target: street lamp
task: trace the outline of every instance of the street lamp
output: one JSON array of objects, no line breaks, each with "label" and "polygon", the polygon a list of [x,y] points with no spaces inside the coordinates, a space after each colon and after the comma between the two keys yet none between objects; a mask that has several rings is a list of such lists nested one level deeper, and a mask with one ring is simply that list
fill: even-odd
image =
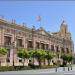
[{"label": "street lamp", "polygon": [[[34,34],[35,26],[33,26],[32,31],[32,49],[34,49]],[[34,56],[33,58],[33,65],[34,63]]]},{"label": "street lamp", "polygon": [[[65,47],[65,41],[63,37],[63,50]],[[63,71],[65,71],[65,66],[64,66],[63,67]],[[64,63],[64,59],[63,61]],[[63,62],[63,66],[64,64]],[[65,53],[65,50],[64,51]]]},{"label": "street lamp", "polygon": [[13,50],[13,66],[15,66],[14,63],[14,56],[15,44],[16,39],[15,38],[15,28],[14,30],[14,40],[12,44]]},{"label": "street lamp", "polygon": [[10,45],[12,45],[13,53],[13,67],[14,65],[14,48],[15,50],[14,46],[15,42],[14,42]]}]

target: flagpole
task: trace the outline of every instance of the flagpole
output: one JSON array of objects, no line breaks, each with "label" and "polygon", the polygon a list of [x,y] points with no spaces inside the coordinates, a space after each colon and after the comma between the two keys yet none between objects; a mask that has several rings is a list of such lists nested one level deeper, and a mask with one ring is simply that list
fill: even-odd
[{"label": "flagpole", "polygon": [[40,28],[41,26],[41,18],[39,22]]},{"label": "flagpole", "polygon": [[37,16],[37,20],[39,24],[40,28],[41,26],[41,16]]}]

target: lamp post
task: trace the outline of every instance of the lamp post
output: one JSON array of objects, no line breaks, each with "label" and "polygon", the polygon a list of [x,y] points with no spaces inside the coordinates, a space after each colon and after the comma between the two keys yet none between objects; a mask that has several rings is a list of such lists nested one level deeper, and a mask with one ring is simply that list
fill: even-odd
[{"label": "lamp post", "polygon": [[[33,26],[32,31],[32,49],[34,49],[34,34],[35,26]],[[33,60],[33,65],[34,63],[34,56],[32,62]]]},{"label": "lamp post", "polygon": [[[63,37],[63,50],[65,47],[65,41]],[[65,71],[65,66],[64,66],[63,67],[63,71]],[[64,59],[63,61],[64,63]],[[63,62],[63,66],[64,64]],[[64,52],[65,52],[65,51],[64,50]]]},{"label": "lamp post", "polygon": [[15,44],[16,39],[15,38],[15,28],[14,30],[14,40],[12,44],[13,50],[13,66],[15,66],[14,63],[14,56]]},{"label": "lamp post", "polygon": [[13,55],[13,63],[12,61],[14,67],[14,42],[12,43]]}]

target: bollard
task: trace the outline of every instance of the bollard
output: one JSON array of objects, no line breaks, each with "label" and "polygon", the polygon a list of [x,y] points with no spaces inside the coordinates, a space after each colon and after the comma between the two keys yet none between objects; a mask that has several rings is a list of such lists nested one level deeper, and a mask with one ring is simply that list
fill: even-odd
[{"label": "bollard", "polygon": [[55,71],[57,72],[57,66]]},{"label": "bollard", "polygon": [[69,72],[69,68],[68,66],[68,70]]},{"label": "bollard", "polygon": [[63,67],[63,71],[65,71],[65,67]]},{"label": "bollard", "polygon": [[72,67],[71,65],[71,69],[72,71]]}]

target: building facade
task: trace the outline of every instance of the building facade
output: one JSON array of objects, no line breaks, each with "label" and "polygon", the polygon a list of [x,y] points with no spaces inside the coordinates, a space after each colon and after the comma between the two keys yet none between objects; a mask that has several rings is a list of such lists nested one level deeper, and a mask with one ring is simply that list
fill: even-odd
[{"label": "building facade", "polygon": [[[0,19],[0,47],[4,47],[8,49],[8,54],[4,56],[0,57],[0,61],[1,65],[6,66],[4,65],[8,65],[12,66],[13,64],[17,66],[18,65],[22,65],[21,61],[20,60],[17,56],[17,48],[25,48],[30,49],[34,49],[38,50],[36,49],[50,50],[55,51],[58,55],[58,57],[59,59],[62,52],[67,53],[73,53],[74,49],[73,40],[72,42],[71,34],[72,33],[68,32],[67,24],[63,21],[61,24],[60,29],[58,32],[51,33],[46,31],[41,27],[39,29],[35,29],[35,27],[31,28],[29,28],[23,25],[19,25],[15,23],[15,21],[10,22],[12,23],[5,21],[7,20]],[[26,62],[25,60],[25,65],[27,65],[29,61],[28,62],[28,58]]]}]

